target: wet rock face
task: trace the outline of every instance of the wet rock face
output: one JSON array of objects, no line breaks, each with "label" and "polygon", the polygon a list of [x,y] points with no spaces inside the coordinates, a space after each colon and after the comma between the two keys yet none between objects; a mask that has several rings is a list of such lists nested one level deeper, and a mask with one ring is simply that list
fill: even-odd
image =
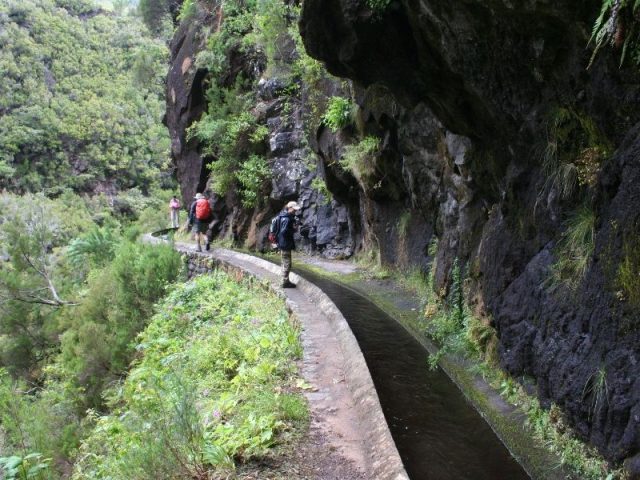
[{"label": "wet rock face", "polygon": [[[267,126],[269,134],[265,154],[272,171],[272,184],[267,205],[253,211],[243,208],[237,192],[231,191],[224,197],[213,195],[211,202],[216,215],[216,231],[220,236],[229,237],[251,248],[267,249],[266,236],[271,217],[277,214],[289,200],[297,200],[303,207],[300,217],[301,223],[296,239],[298,249],[332,258],[344,258],[352,255],[356,246],[355,233],[346,207],[339,200],[327,200],[310,185],[317,172],[313,153],[307,145],[303,122],[306,106],[299,96],[291,96],[287,91],[291,80],[274,76],[257,81],[255,106],[253,110],[260,123]],[[180,25],[171,43],[171,65],[167,80],[167,112],[165,120],[172,139],[171,154],[185,205],[189,205],[195,193],[207,191],[210,179],[206,164],[214,159],[203,157],[197,140],[187,138],[187,128],[200,119],[207,108],[205,93],[207,82],[212,81],[208,72],[195,67],[196,56],[206,46],[203,31],[218,20],[201,15]],[[246,71],[246,78],[258,77],[265,66],[256,65],[255,59],[245,58],[236,52],[231,52],[229,60],[230,66],[227,78],[216,79],[231,85],[239,71]],[[292,56],[293,44],[286,44],[280,54]]]},{"label": "wet rock face", "polygon": [[[591,52],[584,48],[601,2],[537,1],[515,6],[510,2],[392,1],[384,12],[374,13],[360,0],[305,0],[300,27],[308,53],[324,62],[331,73],[353,79],[359,89],[360,128],[384,140],[382,151],[374,168],[373,189],[364,189],[353,179],[332,167],[346,142],[320,131],[318,149],[324,161],[328,187],[352,209],[358,208],[363,241],[378,246],[384,261],[422,267],[428,264],[427,247],[434,233],[438,238],[436,286],[445,288],[455,258],[467,267],[468,285],[499,332],[501,362],[512,374],[533,379],[543,404],[558,403],[575,430],[614,462],[633,457],[636,466],[640,443],[640,309],[629,299],[620,279],[621,264],[640,265],[638,241],[640,230],[640,115],[629,103],[638,106],[640,87],[636,71],[618,70],[610,53],[599,56],[589,72],[585,69]],[[596,214],[595,252],[585,275],[574,290],[553,280],[552,267],[558,260],[558,240],[581,201],[564,199],[547,188],[542,154],[549,145],[548,119],[556,107],[568,108],[594,123],[617,149],[599,168],[598,178],[583,200]]]},{"label": "wet rock face", "polygon": [[181,186],[183,204],[189,205],[196,192],[204,192],[207,180],[207,174],[204,161],[200,154],[197,143],[193,140],[187,141],[186,129],[195,121],[199,119],[206,108],[204,95],[206,71],[195,69],[195,56],[204,46],[199,36],[201,23],[204,19],[197,19],[190,23],[183,23],[176,32],[170,46],[171,56],[171,64],[167,80],[167,110],[164,121],[169,130],[171,138],[171,154],[176,170],[176,174]]}]

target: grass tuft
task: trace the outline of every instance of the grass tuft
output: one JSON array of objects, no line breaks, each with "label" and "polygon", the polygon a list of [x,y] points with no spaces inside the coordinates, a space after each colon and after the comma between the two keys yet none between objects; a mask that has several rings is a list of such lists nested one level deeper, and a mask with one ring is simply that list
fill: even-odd
[{"label": "grass tuft", "polygon": [[595,224],[596,218],[595,213],[590,207],[583,205],[572,215],[566,223],[566,227],[556,248],[557,261],[552,268],[554,279],[563,283],[573,290],[579,286],[591,263],[595,244]]}]

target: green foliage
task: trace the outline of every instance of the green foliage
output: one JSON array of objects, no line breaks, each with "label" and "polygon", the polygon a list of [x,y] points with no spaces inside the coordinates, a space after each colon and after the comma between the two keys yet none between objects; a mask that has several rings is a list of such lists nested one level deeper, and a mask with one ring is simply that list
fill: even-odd
[{"label": "green foliage", "polygon": [[301,353],[297,330],[291,325],[281,300],[247,281],[237,285],[224,273],[218,272],[210,276],[201,277],[176,289],[168,298],[140,339],[138,360],[123,385],[112,390],[109,401],[114,410],[110,415],[95,416],[96,426],[83,444],[75,467],[74,478],[176,478],[202,478],[225,477],[233,472],[235,463],[262,456],[296,430],[308,416],[304,400],[289,393],[295,384],[295,360]]},{"label": "green foliage", "polygon": [[611,150],[609,142],[592,120],[588,117],[571,108],[558,107],[550,114],[547,124],[547,142],[542,157],[543,170],[547,179],[544,187],[540,195],[540,199],[550,191],[556,191],[563,199],[570,199],[581,188],[591,188],[595,186],[602,161],[609,155]]},{"label": "green foliage", "polygon": [[430,302],[425,311],[425,316],[428,320],[427,327],[428,334],[438,342],[440,346],[438,353],[429,356],[429,364],[431,368],[435,368],[438,362],[443,355],[450,353],[467,353],[465,347],[469,346],[466,342],[469,322],[472,317],[466,305],[462,285],[462,275],[458,260],[456,259],[451,270],[449,292],[445,302]]},{"label": "green foliage", "polygon": [[156,35],[168,36],[172,29],[171,26],[172,22],[171,21],[170,9],[175,0],[140,0],[138,4],[138,11],[149,30]]},{"label": "green foliage", "polygon": [[270,171],[268,163],[264,157],[253,154],[246,161],[242,163],[236,173],[236,177],[241,186],[240,188],[241,200],[244,207],[250,208],[259,204],[260,199],[259,194],[265,190],[267,180],[270,178]]},{"label": "green foliage", "polygon": [[595,224],[596,218],[595,213],[591,207],[584,205],[576,210],[566,223],[566,227],[556,248],[557,261],[553,266],[553,274],[555,279],[564,283],[572,289],[578,287],[591,263],[595,244]]},{"label": "green foliage", "polygon": [[3,313],[0,317],[0,365],[6,365],[14,373],[25,373],[35,363],[41,360],[51,342],[51,318],[57,309],[69,304],[68,282],[59,276],[62,259],[62,247],[75,236],[89,229],[91,225],[89,213],[78,205],[67,204],[62,201],[52,201],[41,195],[27,195],[20,197],[3,193],[0,197],[0,208],[3,212],[3,220],[0,224],[0,252],[6,259],[0,263],[0,297]]},{"label": "green foliage", "polygon": [[506,400],[520,408],[525,414],[527,418],[526,424],[540,443],[559,456],[562,464],[568,466],[575,472],[576,478],[587,480],[621,480],[625,478],[622,468],[614,469],[594,449],[587,446],[577,438],[575,434],[564,421],[562,413],[558,406],[553,405],[548,409],[544,409],[536,398],[529,396],[520,385],[511,378],[503,375],[494,378],[492,384],[499,389]]},{"label": "green foliage", "polygon": [[333,196],[331,192],[328,188],[323,178],[322,178],[318,172],[313,179],[310,186],[314,190],[322,197],[319,202],[325,205],[330,204],[333,199]]},{"label": "green foliage", "polygon": [[369,7],[376,14],[381,14],[386,11],[386,10],[389,6],[391,2],[391,0],[366,0],[366,2]]},{"label": "green foliage", "polygon": [[[79,299],[81,305],[57,311],[55,315],[49,314],[49,329],[55,328],[60,335],[59,355],[40,372],[46,380],[43,389],[29,391],[23,386],[13,384],[5,375],[0,383],[0,413],[6,451],[19,451],[23,455],[31,451],[38,451],[63,463],[73,456],[86,427],[82,419],[88,407],[103,407],[102,391],[124,372],[134,353],[132,340],[143,327],[150,315],[152,303],[164,293],[166,282],[173,280],[180,265],[180,257],[168,247],[158,252],[154,247],[124,244],[117,250],[114,262],[105,268],[91,271],[85,289]],[[40,345],[32,345],[33,350]]]},{"label": "green foliage", "polygon": [[585,383],[582,394],[582,400],[583,402],[590,397],[589,420],[597,413],[599,412],[605,403],[608,404],[608,397],[609,395],[606,377],[607,374],[605,366],[602,366],[591,374]]},{"label": "green foliage", "polygon": [[50,477],[46,474],[49,467],[49,463],[51,459],[43,459],[41,453],[31,453],[22,457],[18,456],[4,457],[0,457],[0,467],[4,469],[4,474],[3,478],[7,480],[43,480]]},{"label": "green foliage", "polygon": [[398,234],[400,238],[406,238],[411,220],[411,211],[406,211],[401,214],[397,226],[398,230]]},{"label": "green foliage", "polygon": [[92,2],[49,0],[6,0],[0,4],[0,67],[4,78],[0,85],[0,187],[16,191],[43,191],[52,196],[58,195],[67,187],[79,192],[94,189],[98,185],[125,189],[137,183],[143,190],[161,182],[159,171],[167,164],[169,142],[167,131],[161,124],[164,107],[164,76],[166,71],[167,49],[162,43],[148,38],[139,20],[133,17],[122,17],[98,10]]},{"label": "green foliage", "polygon": [[380,149],[380,141],[377,137],[371,136],[367,136],[356,144],[345,146],[342,156],[339,161],[340,166],[344,169],[350,171],[356,178],[365,191],[374,189],[379,187],[379,184],[373,184],[372,179],[375,178],[375,158]]},{"label": "green foliage", "polygon": [[286,4],[275,0],[260,2],[245,2],[231,0],[224,3],[224,18],[219,29],[209,36],[206,49],[199,54],[196,63],[210,72],[213,79],[206,93],[208,109],[201,119],[190,127],[187,138],[196,138],[203,147],[203,152],[214,159],[208,166],[211,171],[212,188],[216,193],[224,195],[233,189],[239,190],[242,203],[248,208],[260,205],[268,187],[271,174],[269,166],[263,155],[268,128],[258,122],[252,111],[254,101],[253,78],[247,78],[244,71],[229,79],[226,73],[229,68],[229,57],[232,53],[239,53],[260,63],[260,52],[266,49],[269,65],[279,61],[277,51],[286,32]]},{"label": "green foliage", "polygon": [[169,246],[151,246],[123,241],[116,249],[113,261],[107,267],[91,270],[78,305],[73,311],[65,311],[60,321],[64,331],[61,338],[61,353],[57,361],[62,373],[85,391],[84,402],[89,407],[101,407],[101,393],[105,386],[125,371],[133,353],[132,339],[144,328],[153,311],[153,304],[162,297],[168,284],[176,280],[181,267],[180,256]]},{"label": "green foliage", "polygon": [[117,239],[114,234],[113,230],[105,228],[96,228],[86,234],[76,238],[70,242],[67,248],[67,252],[71,265],[76,269],[82,269],[88,266],[98,267],[104,265],[109,261],[113,259]]},{"label": "green foliage", "polygon": [[334,132],[346,127],[353,122],[352,112],[353,106],[350,100],[342,97],[334,96],[329,99],[326,111],[322,117],[323,123],[329,127]]},{"label": "green foliage", "polygon": [[618,268],[617,277],[617,283],[622,292],[621,297],[635,307],[640,306],[640,241],[634,234],[625,240],[623,248],[624,256]]},{"label": "green foliage", "polygon": [[617,48],[621,48],[620,67],[624,64],[626,58],[630,56],[637,67],[640,63],[640,32],[637,17],[640,0],[603,0],[600,13],[594,24],[589,44],[594,44],[594,50],[587,68],[591,66],[596,56],[602,47],[608,44]]},{"label": "green foliage", "polygon": [[188,19],[192,17],[196,14],[197,10],[197,0],[184,0],[181,6],[177,17],[179,21],[183,21]]},{"label": "green foliage", "polygon": [[267,77],[277,74],[285,76],[292,67],[286,58],[285,51],[289,37],[289,24],[295,22],[290,22],[293,7],[280,0],[263,0],[257,3],[253,26],[253,30],[255,37],[254,42],[260,50],[264,51],[267,59],[267,68],[264,74]]},{"label": "green foliage", "polygon": [[[61,460],[63,456],[70,456],[77,443],[74,437],[76,431],[80,428],[73,403],[63,398],[59,388],[52,388],[45,392],[38,392],[34,389],[27,389],[25,383],[13,381],[4,370],[0,369],[0,422],[2,426],[3,454],[12,454],[8,457],[18,457],[24,466],[34,467],[39,464],[49,464],[50,459]],[[50,478],[54,476],[52,469],[36,468],[37,472],[43,478]],[[41,456],[29,456],[35,451],[42,452]]]}]

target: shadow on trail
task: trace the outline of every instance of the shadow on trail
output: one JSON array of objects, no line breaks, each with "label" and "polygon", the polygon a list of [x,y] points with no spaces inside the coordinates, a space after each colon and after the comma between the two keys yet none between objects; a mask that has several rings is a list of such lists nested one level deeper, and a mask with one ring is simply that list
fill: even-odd
[{"label": "shadow on trail", "polygon": [[175,233],[179,228],[180,227],[169,227],[171,228],[167,228],[155,231],[151,233],[151,236],[158,238],[167,235]]}]

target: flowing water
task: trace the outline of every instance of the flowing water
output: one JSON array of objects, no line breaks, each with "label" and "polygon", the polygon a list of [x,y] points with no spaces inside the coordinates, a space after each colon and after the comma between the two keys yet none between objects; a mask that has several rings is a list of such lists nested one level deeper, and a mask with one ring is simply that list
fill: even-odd
[{"label": "flowing water", "polygon": [[317,275],[305,271],[299,273],[322,289],[338,307],[348,322],[359,343],[375,384],[386,419],[408,474],[412,480],[513,480],[529,478],[477,411],[467,402],[458,388],[440,369],[430,370],[427,364],[428,351],[396,321],[359,293]]}]

